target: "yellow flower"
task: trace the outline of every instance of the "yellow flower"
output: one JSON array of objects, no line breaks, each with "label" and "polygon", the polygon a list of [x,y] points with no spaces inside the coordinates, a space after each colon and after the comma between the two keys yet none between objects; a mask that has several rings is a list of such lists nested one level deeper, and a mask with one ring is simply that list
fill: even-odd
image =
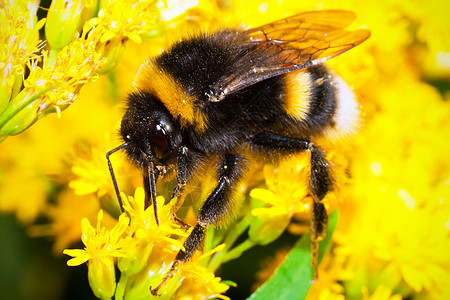
[{"label": "yellow flower", "polygon": [[183,283],[174,295],[173,299],[211,299],[231,300],[228,296],[221,295],[229,289],[229,285],[222,282],[220,277],[215,277],[214,272],[202,266],[197,263],[195,264],[188,262],[182,268],[184,278]]},{"label": "yellow flower", "polygon": [[[187,238],[187,233],[177,222],[172,219],[172,203],[164,205],[163,197],[158,197],[159,227],[155,221],[152,206],[144,210],[144,192],[142,188],[137,188],[134,198],[128,196],[124,207],[131,219],[130,229],[133,234],[134,245],[127,253],[126,257],[119,259],[118,266],[122,274],[118,290],[120,295],[132,298],[142,295],[149,294],[150,287],[154,288],[159,285],[169,270],[174,259],[179,250],[183,248],[182,242],[174,237]],[[218,297],[228,289],[228,285],[220,283],[220,278],[216,278],[213,272],[199,265],[199,258],[178,266],[173,277],[167,280],[158,292],[163,297],[179,299],[194,299]]]},{"label": "yellow flower", "polygon": [[98,18],[91,19],[83,30],[87,32],[94,28],[102,33],[100,34],[101,38],[99,42],[104,43],[114,38],[121,40],[128,38],[138,43],[141,41],[140,34],[150,31],[158,16],[158,12],[156,8],[157,1],[153,0],[135,1],[137,0],[129,0],[121,1],[111,0],[99,11]]},{"label": "yellow flower", "polygon": [[157,224],[154,215],[153,206],[144,210],[144,202],[145,194],[143,188],[137,188],[134,197],[124,197],[124,209],[130,217],[130,229],[133,234],[134,248],[129,251],[128,256],[119,260],[118,265],[121,272],[130,275],[141,271],[148,263],[148,258],[152,253],[152,251],[165,251],[171,253],[176,254],[177,250],[183,248],[182,242],[174,237],[187,236],[183,229],[172,218],[172,204],[164,205],[164,197],[157,197],[158,207],[159,227]]},{"label": "yellow flower", "polygon": [[229,285],[221,282],[221,278],[215,277],[214,272],[201,265],[201,261],[208,258],[212,255],[223,250],[226,246],[222,244],[201,255],[195,255],[194,258],[178,267],[181,274],[182,284],[174,296],[174,299],[214,299],[231,300],[228,296],[221,295],[229,289]]},{"label": "yellow flower", "polygon": [[81,86],[89,80],[95,79],[94,76],[99,68],[106,63],[106,59],[101,59],[99,55],[96,51],[93,42],[77,36],[74,41],[59,52],[55,57],[54,62],[50,62],[46,51],[43,52],[43,66],[39,67],[37,58],[29,61],[28,66],[30,70],[30,74],[24,82],[24,89],[15,97],[10,102],[8,107],[0,117],[0,136],[14,135],[20,133],[28,127],[44,114],[52,111],[51,109],[58,111],[64,109],[74,101]]},{"label": "yellow flower", "polygon": [[85,83],[89,80],[92,80],[98,69],[102,67],[107,61],[96,52],[93,39],[85,39],[77,35],[73,41],[56,55],[54,63],[50,64],[44,51],[43,68],[37,66],[35,61],[29,65],[31,72],[30,76],[24,81],[25,90],[30,89],[34,89],[34,93],[40,92],[45,87],[58,87],[61,89],[53,89],[44,95],[40,107],[41,111],[47,109],[48,105],[61,106],[70,104],[74,101],[76,96],[75,92]]},{"label": "yellow flower", "polygon": [[124,257],[125,253],[124,246],[127,246],[128,241],[122,237],[128,226],[129,220],[125,214],[122,214],[117,224],[112,230],[108,230],[104,227],[101,227],[101,223],[103,218],[103,212],[101,209],[98,214],[96,228],[92,227],[87,218],[82,219],[82,234],[81,239],[85,246],[85,250],[79,250],[75,249],[71,250],[64,250],[64,254],[66,254],[74,257],[66,263],[70,266],[77,266],[89,260],[100,259],[98,258],[110,260],[114,257]]},{"label": "yellow flower", "polygon": [[[440,295],[443,291],[435,286],[442,286],[442,278],[449,278],[448,268],[450,261],[447,254],[450,250],[448,239],[448,230],[445,225],[450,215],[447,202],[448,186],[445,181],[449,179],[447,154],[450,149],[445,143],[445,133],[450,129],[446,122],[450,112],[448,103],[444,103],[436,92],[415,79],[403,76],[402,80],[387,87],[376,95],[380,98],[381,110],[377,118],[372,121],[355,140],[362,149],[355,158],[352,171],[354,186],[343,204],[341,216],[342,223],[335,235],[339,240],[339,246],[335,253],[348,256],[347,266],[352,266],[356,278],[345,283],[348,295],[359,295],[361,291],[361,284],[367,286],[372,293],[376,286],[381,284],[394,290],[405,284],[414,293],[425,292]],[[398,97],[405,97],[410,100],[407,105],[395,102]],[[405,83],[410,88],[405,92],[397,87]],[[385,153],[387,144],[397,146],[389,148],[389,156]],[[369,139],[371,147],[363,147]],[[367,261],[371,261],[371,268],[366,268]],[[414,115],[420,115],[420,118],[409,118]],[[377,137],[383,132],[383,140]],[[365,278],[359,282],[357,278]]]},{"label": "yellow flower", "polygon": [[[413,44],[407,27],[412,26],[411,20],[397,9],[386,13],[380,13],[381,19],[367,20],[372,31],[375,44],[366,50],[365,55],[374,55],[373,75],[368,82],[357,82],[357,93],[362,95],[366,119],[361,133],[354,138],[355,151],[349,171],[352,185],[345,190],[344,200],[340,205],[340,223],[334,235],[336,246],[334,259],[351,275],[344,279],[336,277],[333,282],[341,282],[348,297],[360,297],[365,289],[364,297],[379,295],[380,299],[388,299],[393,294],[401,293],[404,298],[420,294],[429,299],[444,299],[449,297],[444,280],[448,282],[450,261],[447,254],[450,250],[448,241],[449,231],[445,224],[450,218],[448,199],[449,160],[447,154],[450,150],[447,142],[450,129],[448,122],[450,107],[433,87],[418,78],[417,70],[404,48],[418,46]],[[392,69],[392,60],[388,58],[396,56],[396,67]],[[385,286],[389,293],[378,290],[377,286]],[[405,6],[405,10],[417,9],[417,6]],[[377,46],[387,38],[386,46]],[[336,67],[347,73],[340,65],[335,61]],[[429,39],[441,40],[437,34]],[[401,26],[391,26],[395,20]],[[379,7],[380,12],[389,8]],[[333,272],[330,267],[325,273]],[[419,22],[428,22],[427,18]],[[343,55],[343,59],[351,57]]]},{"label": "yellow flower", "polygon": [[33,57],[40,47],[39,30],[45,23],[45,18],[37,22],[36,13],[39,5],[39,1],[11,1],[7,0],[0,3],[0,9],[2,13],[0,16],[0,116],[8,105],[10,99],[16,96],[22,84],[22,77],[25,73],[25,65],[28,61],[30,57]]},{"label": "yellow flower", "polygon": [[123,237],[124,232],[128,229],[129,219],[125,214],[121,215],[117,224],[110,230],[100,226],[103,218],[103,212],[101,209],[98,215],[96,228],[92,227],[86,217],[82,221],[82,240],[85,246],[85,250],[73,249],[64,250],[64,254],[75,257],[66,262],[70,266],[76,266],[88,261],[88,274],[89,282],[94,293],[99,298],[109,298],[114,295],[116,284],[114,262],[117,257],[122,257],[126,256],[126,252],[129,244],[129,239]]},{"label": "yellow flower", "polygon": [[251,213],[256,216],[265,215],[269,215],[274,216],[281,215],[285,218],[290,218],[296,213],[304,212],[310,210],[310,199],[305,199],[308,195],[307,184],[308,180],[310,155],[304,153],[283,161],[278,166],[270,165],[265,165],[263,171],[267,189],[254,189],[250,192],[252,197],[267,203],[269,207],[254,208]]},{"label": "yellow flower", "polygon": [[[108,193],[115,196],[112,184],[111,176],[106,166],[106,162],[105,153],[96,148],[92,148],[89,155],[91,157],[83,157],[80,155],[75,156],[73,161],[72,170],[73,174],[77,176],[77,177],[69,182],[69,187],[75,190],[76,193],[80,195],[95,193],[99,198]],[[122,160],[115,160],[115,167],[116,170],[120,168]]]},{"label": "yellow flower", "polygon": [[96,36],[96,48],[102,57],[106,57],[108,62],[99,72],[106,73],[113,69],[121,59],[126,41],[131,40],[137,43],[141,43],[141,35],[152,30],[160,16],[157,6],[158,1],[154,0],[142,0],[144,1],[128,0],[121,1],[113,0],[108,0],[98,13],[98,17],[93,18],[86,22],[83,27],[83,32],[90,36]]},{"label": "yellow flower", "polygon": [[144,202],[145,194],[143,188],[138,188],[135,193],[134,198],[129,197],[124,203],[124,208],[131,217],[130,229],[136,233],[136,238],[140,240],[145,239],[149,239],[154,243],[163,245],[167,242],[181,248],[183,247],[176,239],[170,238],[172,235],[186,236],[180,226],[172,218],[172,203],[164,204],[164,198],[161,196],[157,198],[158,208],[158,215],[160,219],[159,226],[155,220],[153,207],[150,207],[144,210]]},{"label": "yellow flower", "polygon": [[[290,225],[292,217],[296,214],[310,221],[311,208],[312,200],[309,196],[308,184],[310,168],[310,157],[309,153],[304,153],[290,157],[282,161],[278,166],[270,165],[266,165],[263,171],[267,188],[256,188],[250,191],[251,198],[261,201],[261,204],[256,204],[256,207],[252,209],[251,214],[257,218],[250,225],[249,233],[250,239],[256,243],[261,244],[266,244],[271,242],[284,232],[285,229]],[[332,192],[323,200],[328,209],[335,201],[328,201],[335,198]]]},{"label": "yellow flower", "polygon": [[[65,250],[64,253],[75,257],[67,262],[69,266],[78,265],[88,261],[88,273],[90,285],[97,297],[102,297],[133,298],[144,295],[151,297],[150,288],[159,285],[169,270],[174,259],[179,250],[183,248],[182,241],[187,235],[184,228],[172,218],[172,203],[164,204],[164,198],[158,197],[159,226],[155,222],[153,207],[144,209],[144,192],[143,188],[137,188],[134,197],[127,197],[123,195],[125,213],[121,215],[115,226],[110,230],[100,227],[103,217],[103,211],[99,212],[96,230],[91,226],[86,218],[82,220],[82,240],[86,247],[82,250]],[[164,297],[172,297],[176,294],[185,299],[193,299],[218,297],[222,299],[229,299],[220,295],[228,289],[228,285],[221,283],[221,279],[215,277],[213,272],[199,265],[200,258],[198,258],[176,268],[175,275],[162,285],[160,292]],[[116,284],[114,270],[116,264],[121,273],[120,281]],[[208,255],[218,251],[223,248],[223,246],[211,251]]]}]

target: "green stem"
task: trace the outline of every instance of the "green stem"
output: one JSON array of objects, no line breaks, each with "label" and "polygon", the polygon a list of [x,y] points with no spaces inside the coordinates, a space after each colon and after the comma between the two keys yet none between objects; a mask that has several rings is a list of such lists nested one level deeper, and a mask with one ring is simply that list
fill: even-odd
[{"label": "green stem", "polygon": [[117,284],[115,294],[115,300],[123,300],[124,298],[125,291],[129,276],[129,275],[125,273],[121,273],[120,279],[118,283]]},{"label": "green stem", "polygon": [[227,255],[228,251],[233,245],[236,241],[247,229],[249,225],[252,218],[255,218],[251,214],[247,214],[228,234],[225,239],[224,242],[226,246],[223,250],[216,254],[212,257],[208,266],[208,269],[214,271],[224,262],[223,260]]},{"label": "green stem", "polygon": [[253,241],[249,240],[245,240],[244,242],[235,247],[225,255],[226,256],[222,259],[222,263],[224,263],[230,260],[236,259],[242,255],[242,253],[248,250],[254,246],[255,246],[255,243]]}]

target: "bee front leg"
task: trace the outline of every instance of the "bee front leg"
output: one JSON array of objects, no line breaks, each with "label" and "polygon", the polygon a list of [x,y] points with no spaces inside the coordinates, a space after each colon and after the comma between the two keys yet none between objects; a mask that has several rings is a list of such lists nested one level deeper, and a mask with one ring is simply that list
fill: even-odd
[{"label": "bee front leg", "polygon": [[262,147],[275,153],[288,154],[304,151],[310,151],[311,155],[311,165],[309,185],[310,194],[313,199],[313,215],[311,233],[311,241],[312,263],[314,270],[314,278],[316,279],[318,275],[318,243],[322,240],[326,233],[328,221],[328,215],[324,205],[321,201],[332,188],[333,185],[331,177],[329,164],[324,155],[323,151],[317,147],[309,140],[292,138],[280,135],[270,132],[259,132],[254,137],[252,141],[256,147]]},{"label": "bee front leg", "polygon": [[196,151],[192,150],[185,146],[181,146],[178,150],[177,159],[177,175],[176,173],[177,183],[171,197],[172,199],[176,198],[176,201],[172,208],[172,218],[182,225],[187,231],[191,226],[179,218],[177,217],[176,213],[184,201],[184,193],[187,182],[191,179],[193,175],[197,170],[203,163],[205,156],[200,153]]},{"label": "bee front leg", "polygon": [[183,193],[187,182],[194,172],[195,167],[194,165],[192,151],[185,146],[181,146],[178,151],[177,160],[177,182],[171,198],[180,197]]},{"label": "bee front leg", "polygon": [[162,281],[155,289],[151,289],[152,295],[157,295],[159,290],[164,283],[166,281],[173,276],[177,266],[189,260],[198,249],[202,247],[204,240],[207,226],[214,225],[220,223],[229,213],[232,208],[232,195],[237,183],[241,177],[244,169],[244,158],[235,154],[226,154],[220,161],[217,172],[218,184],[209,196],[202,206],[198,214],[198,222],[184,243],[185,250],[180,250],[177,255],[170,270],[165,276]]}]

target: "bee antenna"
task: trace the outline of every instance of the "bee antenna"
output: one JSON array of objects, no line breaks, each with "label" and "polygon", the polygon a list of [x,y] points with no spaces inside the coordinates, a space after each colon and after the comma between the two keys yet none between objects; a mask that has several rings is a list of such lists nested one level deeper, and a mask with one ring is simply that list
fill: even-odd
[{"label": "bee antenna", "polygon": [[114,153],[127,147],[129,145],[126,143],[123,144],[109,151],[105,154],[107,159],[109,169],[113,183],[118,200],[121,212],[123,213],[124,212],[123,203],[117,181],[115,175],[109,156]]},{"label": "bee antenna", "polygon": [[152,203],[153,206],[155,219],[158,226],[159,226],[159,222],[157,205],[156,196],[156,186],[155,167],[153,161],[149,158],[148,165],[148,176],[150,192],[150,196]]}]

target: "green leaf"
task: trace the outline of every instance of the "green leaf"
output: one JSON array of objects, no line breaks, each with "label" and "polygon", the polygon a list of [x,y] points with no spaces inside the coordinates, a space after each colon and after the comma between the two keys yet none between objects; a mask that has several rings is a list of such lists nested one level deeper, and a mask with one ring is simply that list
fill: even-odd
[{"label": "green leaf", "polygon": [[[281,300],[304,299],[309,291],[313,278],[313,269],[311,263],[312,261],[310,247],[311,246],[310,235],[306,234],[297,242],[284,261],[269,279],[250,296],[247,300],[259,300],[274,299]],[[336,211],[330,215],[327,236],[319,243],[319,264],[330,245],[333,232],[337,223],[338,216]]]}]

